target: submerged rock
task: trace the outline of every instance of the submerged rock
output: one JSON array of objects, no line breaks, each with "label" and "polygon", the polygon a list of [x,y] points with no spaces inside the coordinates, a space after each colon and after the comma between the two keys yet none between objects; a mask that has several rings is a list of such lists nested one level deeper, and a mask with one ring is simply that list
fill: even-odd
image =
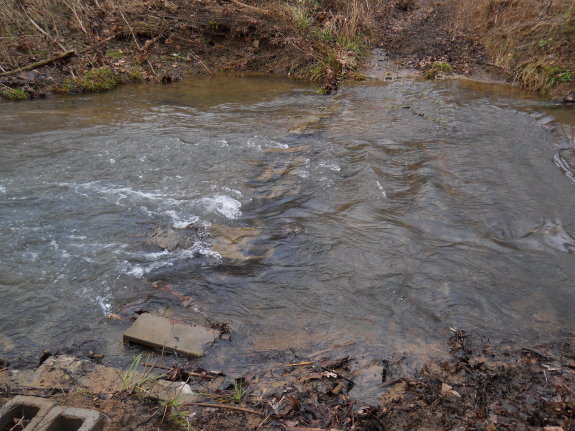
[{"label": "submerged rock", "polygon": [[145,248],[151,251],[172,251],[192,248],[196,243],[202,239],[202,229],[193,223],[184,228],[175,228],[171,226],[163,225],[154,225],[145,233]]}]

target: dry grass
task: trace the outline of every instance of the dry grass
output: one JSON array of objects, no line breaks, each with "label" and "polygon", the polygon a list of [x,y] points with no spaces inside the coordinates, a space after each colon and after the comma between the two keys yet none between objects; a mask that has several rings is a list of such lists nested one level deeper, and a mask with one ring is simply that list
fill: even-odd
[{"label": "dry grass", "polygon": [[[248,52],[245,59],[240,58],[234,63],[234,49],[264,40],[267,48],[279,52],[278,68],[282,62],[287,64],[286,71],[293,76],[305,76],[321,81],[334,90],[342,77],[354,75],[358,61],[366,52],[376,25],[374,18],[391,0],[231,0],[227,2],[187,0],[0,0],[0,73],[41,60],[52,58],[64,51],[75,50],[77,55],[65,71],[74,80],[88,70],[111,65],[105,50],[109,47],[122,50],[134,65],[141,66],[154,75],[153,59],[149,55],[153,47],[163,46],[157,51],[156,60],[172,52],[172,46],[183,45],[176,54],[182,58],[192,58],[210,73],[223,65],[223,71],[258,66],[258,59]],[[228,64],[218,63],[226,48],[230,51]],[[215,48],[219,49],[219,54],[213,54]]]},{"label": "dry grass", "polygon": [[464,29],[477,35],[495,64],[511,72],[516,79],[529,89],[546,92],[557,86],[567,85],[575,71],[575,0],[477,0],[472,2],[460,2],[458,9],[458,21]]}]

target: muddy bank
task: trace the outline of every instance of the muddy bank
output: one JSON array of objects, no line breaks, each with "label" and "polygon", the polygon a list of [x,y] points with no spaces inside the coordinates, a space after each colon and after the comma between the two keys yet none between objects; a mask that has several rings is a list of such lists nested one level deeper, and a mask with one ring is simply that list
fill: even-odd
[{"label": "muddy bank", "polygon": [[507,82],[565,102],[575,102],[575,88],[573,55],[573,8],[569,1],[547,2],[531,2],[527,0],[512,2],[502,2],[487,0],[463,3],[425,0],[398,0],[393,2],[382,16],[378,17],[379,29],[379,43],[399,65],[419,70],[428,80],[443,75],[454,73]]},{"label": "muddy bank", "polygon": [[6,363],[0,374],[0,396],[3,403],[18,393],[52,399],[60,404],[98,410],[108,418],[107,430],[163,429],[231,430],[248,429],[307,431],[332,430],[522,430],[571,431],[575,429],[575,356],[574,335],[559,341],[530,347],[494,345],[486,340],[477,340],[463,331],[456,331],[448,343],[451,359],[431,362],[409,376],[397,376],[401,360],[383,359],[370,368],[371,378],[380,382],[381,393],[378,404],[369,405],[361,401],[361,395],[354,391],[356,375],[352,370],[355,358],[348,357],[332,360],[307,361],[301,357],[295,362],[273,365],[273,382],[258,375],[235,376],[212,370],[163,366],[161,358],[138,359],[129,370],[116,370],[100,365],[104,359],[81,360],[65,356],[49,358],[35,371],[10,370]]},{"label": "muddy bank", "polygon": [[[186,2],[151,1],[147,2],[134,2],[124,5],[108,2],[89,5],[82,9],[64,12],[54,18],[63,20],[62,26],[46,21],[45,25],[55,25],[54,32],[44,31],[41,21],[32,26],[31,34],[7,39],[3,46],[0,80],[4,96],[9,97],[7,87],[25,92],[22,97],[40,97],[52,93],[72,93],[106,91],[123,82],[144,81],[167,83],[181,79],[185,74],[212,73],[226,71],[251,71],[286,74],[301,71],[311,59],[306,52],[290,41],[291,33],[278,17],[268,15],[266,11],[236,3],[221,4],[214,1],[195,2],[191,5]],[[43,61],[49,64],[17,73],[18,69],[32,66]],[[70,53],[63,58],[62,51]]]},{"label": "muddy bank", "polygon": [[[249,4],[234,0],[226,2],[207,0],[193,2],[160,0],[123,2],[71,2],[35,0],[23,6],[7,5],[0,18],[4,19],[0,34],[4,41],[0,50],[0,96],[14,100],[41,97],[51,93],[76,93],[106,91],[124,82],[143,81],[169,83],[191,74],[211,74],[221,72],[252,72],[302,77],[316,81],[327,93],[337,88],[337,82],[345,76],[352,76],[365,49],[371,31],[369,27],[373,9],[379,8],[381,1],[353,2],[353,11],[347,3],[329,2],[253,2]],[[43,15],[41,8],[50,7],[51,13]]]},{"label": "muddy bank", "polygon": [[[382,47],[399,67],[411,68],[429,79],[455,73],[473,76],[478,72],[568,101],[573,101],[572,43],[568,40],[572,30],[562,13],[561,5],[541,10],[538,23],[543,27],[560,16],[566,24],[550,36],[526,33],[527,43],[536,47],[528,50],[519,45],[503,57],[494,48],[492,39],[507,29],[493,24],[493,31],[465,18],[466,7],[448,1],[412,0],[370,0],[366,2],[253,2],[249,4],[234,0],[223,2],[207,0],[190,4],[181,0],[120,3],[110,0],[102,3],[52,2],[53,12],[42,15],[45,0],[35,0],[28,5],[5,7],[0,34],[3,41],[0,51],[0,96],[13,101],[40,97],[54,93],[68,94],[107,91],[122,83],[144,81],[167,84],[188,75],[227,72],[252,72],[292,76],[313,80],[325,94],[336,90],[341,79],[362,79],[362,67],[372,47]],[[484,1],[473,14],[487,13],[493,6]],[[530,16],[516,18],[528,28]],[[500,14],[508,13],[504,5]]]}]

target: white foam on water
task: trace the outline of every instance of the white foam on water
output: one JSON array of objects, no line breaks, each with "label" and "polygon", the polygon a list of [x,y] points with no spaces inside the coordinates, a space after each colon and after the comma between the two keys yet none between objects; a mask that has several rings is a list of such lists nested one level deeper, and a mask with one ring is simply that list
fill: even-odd
[{"label": "white foam on water", "polygon": [[34,262],[38,261],[39,255],[39,253],[35,252],[25,251],[27,252],[22,253],[23,258],[28,261],[30,262]]},{"label": "white foam on water", "polygon": [[379,181],[376,180],[375,182],[382,196],[382,197],[387,198],[387,194],[385,190],[382,185],[381,185]]},{"label": "white foam on water", "polygon": [[173,266],[175,264],[170,261],[157,261],[151,262],[144,264],[134,264],[127,261],[124,261],[125,270],[123,272],[127,275],[132,276],[136,278],[141,278],[145,275],[157,269]]},{"label": "white foam on water", "polygon": [[294,170],[293,173],[301,178],[305,178],[304,179],[309,177],[309,170],[304,168],[298,168]]},{"label": "white foam on water", "polygon": [[68,235],[67,238],[75,240],[83,240],[87,239],[87,236],[77,235]]},{"label": "white foam on water", "polygon": [[228,141],[224,138],[220,139],[216,142],[222,147],[226,147],[229,146]]},{"label": "white foam on water", "polygon": [[116,203],[123,199],[130,198],[142,199],[156,201],[160,200],[170,204],[175,204],[184,203],[185,201],[169,198],[166,194],[158,192],[146,192],[134,189],[124,186],[119,186],[107,185],[98,181],[88,182],[89,183],[75,184],[61,183],[58,185],[67,186],[73,186],[76,192],[85,196],[89,196],[85,192],[94,192],[102,195],[106,197],[108,196],[116,198]]},{"label": "white foam on water", "polygon": [[232,189],[226,186],[222,187],[221,189],[224,191],[232,193],[239,197],[243,197],[243,196],[242,192],[238,190]]},{"label": "white foam on water", "polygon": [[273,148],[288,149],[289,147],[289,145],[285,143],[283,143],[276,141],[271,141],[267,147],[269,148]]},{"label": "white foam on water", "polygon": [[140,262],[135,263],[125,260],[120,264],[120,271],[129,276],[137,278],[142,278],[153,271],[163,268],[172,267],[177,263],[193,259],[199,257],[209,257],[221,260],[221,256],[216,252],[211,249],[209,245],[201,241],[196,241],[191,248],[179,250],[174,252],[165,251],[154,253],[143,253],[132,256]]},{"label": "white foam on water", "polygon": [[199,217],[194,215],[185,217],[180,215],[174,210],[168,210],[163,213],[171,218],[173,228],[186,228],[188,225],[199,222]]},{"label": "white foam on water", "polygon": [[136,258],[141,261],[148,262],[152,262],[157,260],[170,254],[170,252],[166,250],[162,250],[164,251],[155,252],[137,253],[129,253],[128,255],[131,257]]},{"label": "white foam on water", "polygon": [[335,172],[339,172],[341,169],[341,168],[338,164],[334,163],[326,162],[322,162],[317,166],[327,168]]},{"label": "white foam on water", "polygon": [[214,212],[223,216],[229,219],[235,219],[239,218],[242,214],[241,209],[241,202],[229,196],[220,194],[212,197],[208,197],[200,199],[200,201],[208,212]]},{"label": "white foam on water", "polygon": [[1,185],[0,186],[0,193],[5,194],[6,194],[6,187]]},{"label": "white foam on water", "polygon": [[203,242],[198,241],[194,244],[192,248],[188,249],[182,250],[178,253],[185,258],[190,258],[197,257],[198,255],[215,258],[221,261],[221,255],[213,250],[211,249],[209,245]]},{"label": "white foam on water", "polygon": [[111,297],[110,299],[109,295],[105,295],[107,296],[97,296],[96,299],[96,303],[99,305],[103,312],[106,316],[111,312],[112,306],[110,302]]}]

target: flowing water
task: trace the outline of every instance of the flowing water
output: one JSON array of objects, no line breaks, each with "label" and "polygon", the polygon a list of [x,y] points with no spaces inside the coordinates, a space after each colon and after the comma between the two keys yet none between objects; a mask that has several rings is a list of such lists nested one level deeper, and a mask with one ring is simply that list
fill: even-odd
[{"label": "flowing water", "polygon": [[[126,306],[169,307],[184,315],[189,311],[174,294],[151,286],[154,281],[190,298],[192,307],[211,319],[229,323],[233,330],[231,340],[217,342],[202,363],[241,372],[268,362],[351,353],[364,365],[400,355],[424,356],[444,350],[451,327],[505,340],[540,340],[575,328],[575,185],[567,160],[573,149],[574,108],[531,98],[508,87],[459,81],[427,82],[404,80],[388,83],[374,81],[346,87],[333,97],[321,96],[302,82],[256,77],[207,77],[165,86],[131,86],[108,94],[77,97],[57,97],[28,103],[0,105],[0,230],[4,242],[0,252],[0,353],[16,363],[33,363],[44,348],[71,352],[89,342],[119,364],[128,362],[139,349],[122,345],[121,334],[131,323],[105,318]],[[208,235],[186,248],[170,251],[149,250],[144,238],[151,225],[185,227],[193,222]]]}]

